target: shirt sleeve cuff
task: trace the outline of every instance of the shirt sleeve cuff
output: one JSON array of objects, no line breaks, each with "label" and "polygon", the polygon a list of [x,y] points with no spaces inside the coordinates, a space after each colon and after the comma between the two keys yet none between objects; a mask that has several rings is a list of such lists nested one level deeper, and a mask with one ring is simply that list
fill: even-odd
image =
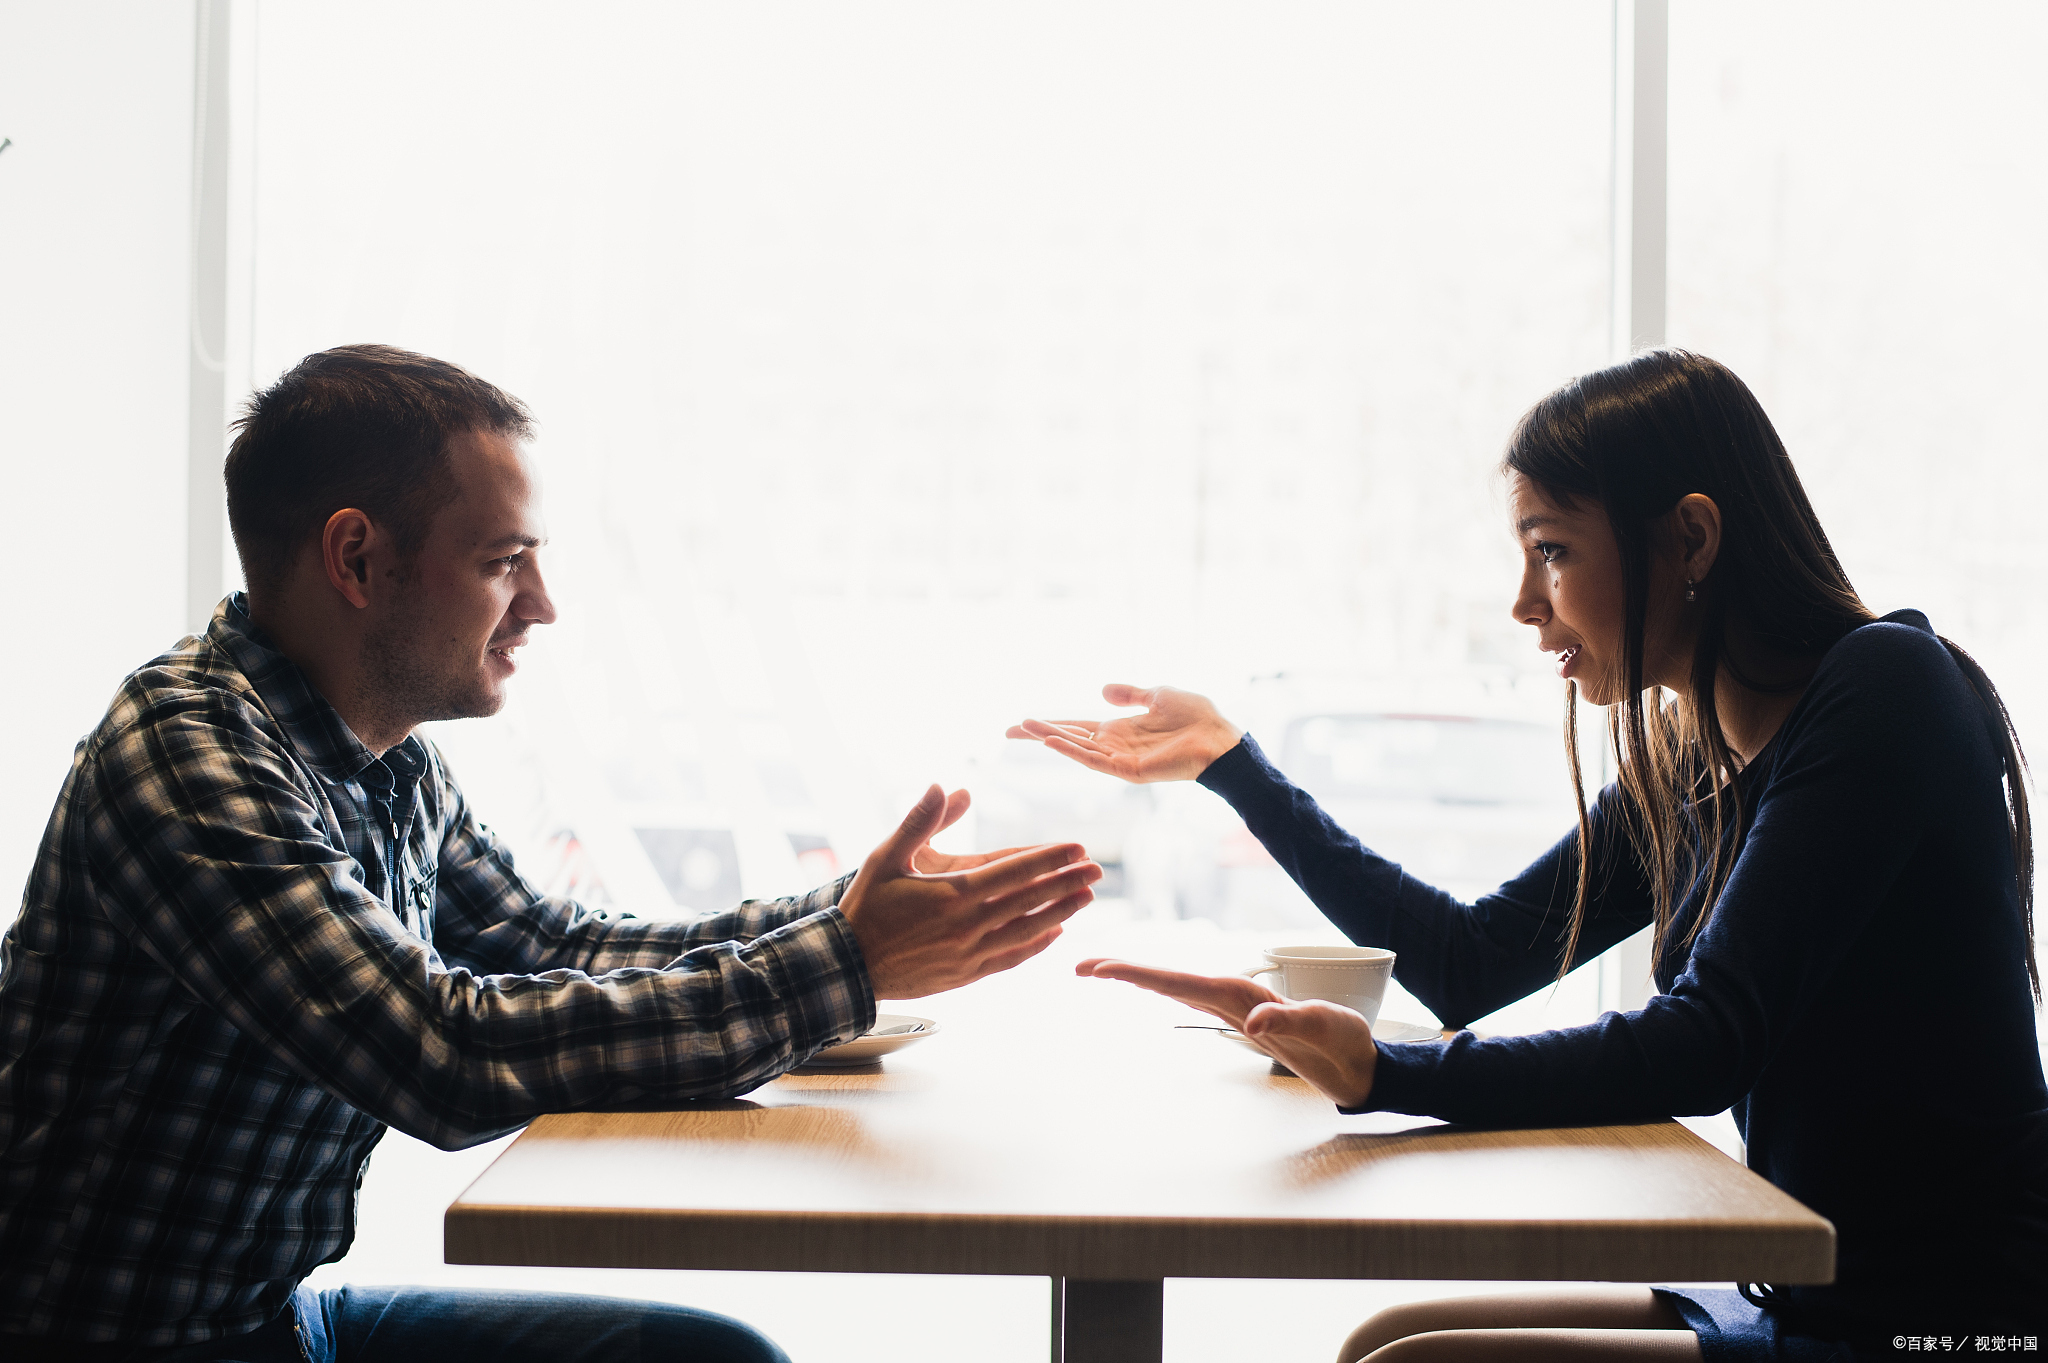
[{"label": "shirt sleeve cuff", "polygon": [[751,945],[772,959],[780,994],[786,1002],[790,1044],[797,1064],[824,1046],[860,1036],[873,1026],[877,1008],[864,957],[845,915],[835,906],[809,915],[762,936]]}]

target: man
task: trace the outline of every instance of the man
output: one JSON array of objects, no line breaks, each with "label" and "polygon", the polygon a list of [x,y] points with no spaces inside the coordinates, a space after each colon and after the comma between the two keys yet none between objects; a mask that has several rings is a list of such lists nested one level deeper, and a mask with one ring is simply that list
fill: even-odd
[{"label": "man", "polygon": [[681,1308],[536,1294],[299,1289],[307,1272],[346,1253],[363,1163],[388,1124],[448,1149],[475,1144],[551,1112],[741,1093],[870,1026],[877,997],[910,998],[955,987],[1033,956],[1088,899],[1099,870],[1073,845],[949,859],[926,845],[966,804],[934,787],[858,873],[793,900],[754,902],[686,924],[612,917],[536,893],[473,814],[419,722],[496,712],[532,628],[556,618],[540,566],[545,537],[519,402],[455,366],[387,347],[352,346],[313,355],[249,403],[226,464],[230,519],[250,590],[222,602],[209,628],[132,674],[74,758],[16,922],[0,946],[0,1356],[12,1360],[341,1358],[782,1358],[772,1344],[736,1322]]}]

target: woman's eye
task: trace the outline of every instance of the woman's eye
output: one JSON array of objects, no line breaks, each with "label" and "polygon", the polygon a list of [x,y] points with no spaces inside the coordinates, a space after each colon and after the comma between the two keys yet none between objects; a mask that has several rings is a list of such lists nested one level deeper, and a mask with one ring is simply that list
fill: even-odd
[{"label": "woman's eye", "polygon": [[1561,558],[1564,552],[1563,546],[1550,542],[1540,542],[1533,546],[1541,556],[1543,562],[1547,564],[1556,562]]}]

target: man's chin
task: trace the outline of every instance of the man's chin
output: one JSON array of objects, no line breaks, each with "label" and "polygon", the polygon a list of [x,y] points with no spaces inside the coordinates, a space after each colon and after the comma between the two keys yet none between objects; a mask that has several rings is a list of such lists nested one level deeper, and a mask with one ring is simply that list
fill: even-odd
[{"label": "man's chin", "polygon": [[481,688],[466,704],[459,718],[483,718],[492,716],[503,710],[508,698],[506,688],[501,684]]},{"label": "man's chin", "polygon": [[507,696],[503,687],[481,687],[466,695],[442,697],[419,722],[435,722],[490,717],[503,709]]},{"label": "man's chin", "polygon": [[367,688],[375,698],[379,712],[408,727],[419,723],[492,716],[504,708],[507,698],[507,683],[517,668],[494,653],[462,663],[419,647],[420,627],[410,620],[392,621],[365,640],[363,665]]}]

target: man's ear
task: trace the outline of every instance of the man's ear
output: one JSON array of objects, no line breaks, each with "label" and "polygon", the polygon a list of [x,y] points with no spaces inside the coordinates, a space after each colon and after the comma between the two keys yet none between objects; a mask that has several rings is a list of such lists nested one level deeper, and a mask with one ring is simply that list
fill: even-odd
[{"label": "man's ear", "polygon": [[1683,575],[1691,581],[1701,581],[1707,577],[1717,559],[1722,533],[1721,513],[1716,503],[1705,494],[1693,493],[1681,498],[1670,514]]},{"label": "man's ear", "polygon": [[327,581],[350,604],[359,609],[368,607],[374,580],[373,559],[382,547],[382,536],[367,514],[359,509],[349,508],[334,512],[323,528],[319,546],[322,567]]}]

